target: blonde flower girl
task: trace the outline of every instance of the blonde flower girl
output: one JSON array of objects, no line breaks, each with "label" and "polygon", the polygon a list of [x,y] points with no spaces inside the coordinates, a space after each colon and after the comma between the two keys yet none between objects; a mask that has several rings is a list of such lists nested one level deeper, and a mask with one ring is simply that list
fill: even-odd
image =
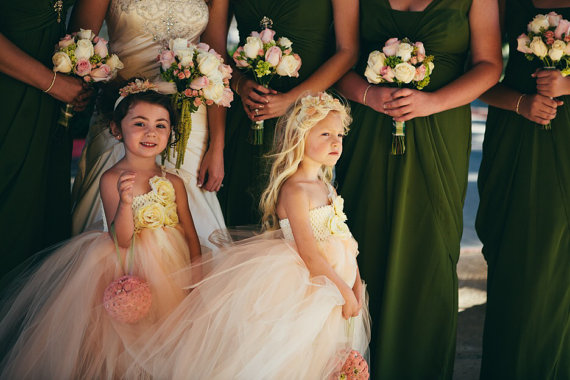
[{"label": "blonde flower girl", "polygon": [[[184,288],[189,280],[175,276],[179,270],[200,257],[200,247],[189,210],[184,184],[177,176],[165,173],[156,164],[156,158],[172,139],[176,116],[169,98],[154,91],[152,84],[136,80],[121,90],[121,95],[115,104],[114,120],[111,126],[113,135],[125,145],[125,156],[102,176],[100,186],[107,222],[114,225],[114,232],[87,232],[69,241],[20,278],[21,285],[14,284],[4,305],[0,327],[0,344],[8,348],[3,357],[0,379],[101,379],[122,378],[130,365],[131,376],[139,378],[148,376],[141,368],[136,368],[132,361],[136,354],[137,340],[143,331],[155,328],[189,293]],[[150,295],[134,307],[151,306],[136,323],[127,323],[113,317],[106,310],[107,302],[103,302],[106,287],[126,273],[134,275],[146,282]],[[134,291],[128,282],[116,292],[119,296]]]},{"label": "blonde flower girl", "polygon": [[342,152],[342,140],[350,120],[347,109],[337,100],[325,93],[299,99],[279,121],[275,140],[277,145],[269,184],[262,197],[261,205],[266,233],[237,243],[220,251],[215,268],[200,282],[172,314],[161,328],[148,334],[135,366],[142,365],[153,376],[174,379],[326,379],[339,370],[351,349],[365,353],[369,340],[369,323],[364,290],[356,261],[357,245],[346,225],[342,198],[336,194],[330,183],[333,167]]}]

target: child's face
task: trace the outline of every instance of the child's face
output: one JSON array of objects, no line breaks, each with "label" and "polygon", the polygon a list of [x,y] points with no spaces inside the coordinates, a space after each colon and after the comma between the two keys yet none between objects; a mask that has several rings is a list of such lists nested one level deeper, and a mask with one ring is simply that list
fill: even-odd
[{"label": "child's face", "polygon": [[163,107],[155,104],[144,102],[137,102],[131,107],[126,115],[121,122],[121,132],[126,151],[139,156],[148,157],[155,157],[165,149],[168,143],[171,132],[170,120],[168,111]]},{"label": "child's face", "polygon": [[305,158],[308,158],[322,165],[330,166],[334,166],[340,157],[342,150],[342,142],[344,135],[344,129],[341,122],[340,116],[335,112],[330,112],[323,120],[318,123],[309,131],[305,146]]}]

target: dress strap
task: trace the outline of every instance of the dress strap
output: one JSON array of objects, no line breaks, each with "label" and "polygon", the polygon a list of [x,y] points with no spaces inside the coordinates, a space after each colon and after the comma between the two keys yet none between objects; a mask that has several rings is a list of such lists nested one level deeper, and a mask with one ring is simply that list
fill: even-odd
[{"label": "dress strap", "polygon": [[329,200],[333,201],[335,197],[335,190],[332,184],[331,184],[327,182],[326,184],[329,191],[328,196]]}]

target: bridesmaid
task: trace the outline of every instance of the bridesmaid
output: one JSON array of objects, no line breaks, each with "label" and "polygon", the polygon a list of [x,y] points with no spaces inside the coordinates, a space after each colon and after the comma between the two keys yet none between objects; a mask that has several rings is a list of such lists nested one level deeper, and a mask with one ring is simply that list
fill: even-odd
[{"label": "bridesmaid", "polygon": [[[470,102],[497,82],[501,71],[500,35],[496,0],[361,0],[361,59],[356,72],[349,72],[338,84],[339,90],[355,103],[353,109],[354,122],[344,144],[345,153],[337,166],[338,189],[345,199],[351,227],[360,248],[359,262],[363,278],[368,284],[372,322],[371,369],[373,378],[448,379],[452,377],[455,352],[457,309],[457,281],[456,266],[459,255],[462,226],[462,209],[466,190],[471,137]],[[424,43],[427,54],[435,55],[435,67],[429,84],[423,91],[371,85],[362,77],[369,52],[382,48],[391,37],[406,38]],[[404,156],[391,156],[392,119],[407,122],[407,150]],[[464,66],[469,56],[471,61],[468,71]]]},{"label": "bridesmaid", "polygon": [[[71,141],[69,132],[56,124],[61,102],[73,104],[76,110],[83,110],[91,92],[84,87],[81,80],[53,73],[51,60],[55,45],[64,34],[66,11],[73,1],[47,1],[34,0],[26,2],[14,1],[0,1],[0,96],[0,204],[0,278],[33,253],[70,235],[70,181]],[[30,197],[30,188],[36,196]]]},{"label": "bridesmaid", "polygon": [[[483,155],[478,181],[480,200],[476,229],[484,245],[483,252],[488,264],[487,307],[483,341],[481,379],[570,379],[570,140],[570,77],[563,78],[557,70],[541,70],[539,60],[529,61],[517,49],[517,36],[526,31],[527,25],[537,14],[545,14],[554,11],[570,21],[570,3],[565,0],[502,0],[501,6],[502,25],[510,46],[510,54],[504,80],[481,97],[490,104],[483,148]],[[539,125],[551,122],[551,131],[542,130]]]},{"label": "bridesmaid", "polygon": [[[217,193],[228,226],[260,224],[259,203],[261,192],[266,186],[268,173],[264,156],[272,149],[274,128],[277,117],[283,115],[285,111],[302,93],[326,90],[353,66],[357,59],[358,45],[358,7],[353,0],[283,0],[279,1],[259,0],[240,0],[231,2],[231,9],[235,15],[242,45],[251,32],[260,30],[260,20],[267,15],[272,21],[276,35],[290,38],[293,50],[300,55],[302,62],[298,78],[274,77],[270,84],[271,89],[266,89],[247,76],[235,69],[232,78],[232,87],[238,96],[228,113],[227,120],[225,154],[225,186]],[[252,146],[246,141],[252,121],[265,120],[263,146]]]}]

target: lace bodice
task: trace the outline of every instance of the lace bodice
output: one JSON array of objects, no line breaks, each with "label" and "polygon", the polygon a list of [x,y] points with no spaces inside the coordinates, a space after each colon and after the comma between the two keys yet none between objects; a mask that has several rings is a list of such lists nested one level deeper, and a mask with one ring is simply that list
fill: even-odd
[{"label": "lace bodice", "polygon": [[175,202],[175,193],[173,185],[166,177],[154,176],[148,181],[151,187],[151,191],[134,197],[132,205],[135,226],[135,230],[139,231],[145,228],[159,228],[165,226],[173,226],[179,223],[177,212],[177,206]]},{"label": "lace bodice", "polygon": [[159,73],[159,65],[156,59],[161,48],[168,45],[169,40],[177,37],[186,38],[194,42],[198,41],[199,37],[207,25],[209,14],[208,7],[204,0],[111,0],[107,20],[111,49],[117,54],[124,64],[124,68],[117,74],[124,79],[136,76],[142,76],[146,78],[156,77]]},{"label": "lace bodice", "polygon": [[[341,197],[335,194],[333,188],[329,184],[329,199],[331,204],[311,209],[309,213],[312,230],[317,241],[323,241],[332,236],[336,236],[342,238],[347,238],[352,236],[345,222],[347,218],[343,211],[344,201]],[[279,221],[285,239],[290,240],[294,239],[289,220],[286,218]]]}]

